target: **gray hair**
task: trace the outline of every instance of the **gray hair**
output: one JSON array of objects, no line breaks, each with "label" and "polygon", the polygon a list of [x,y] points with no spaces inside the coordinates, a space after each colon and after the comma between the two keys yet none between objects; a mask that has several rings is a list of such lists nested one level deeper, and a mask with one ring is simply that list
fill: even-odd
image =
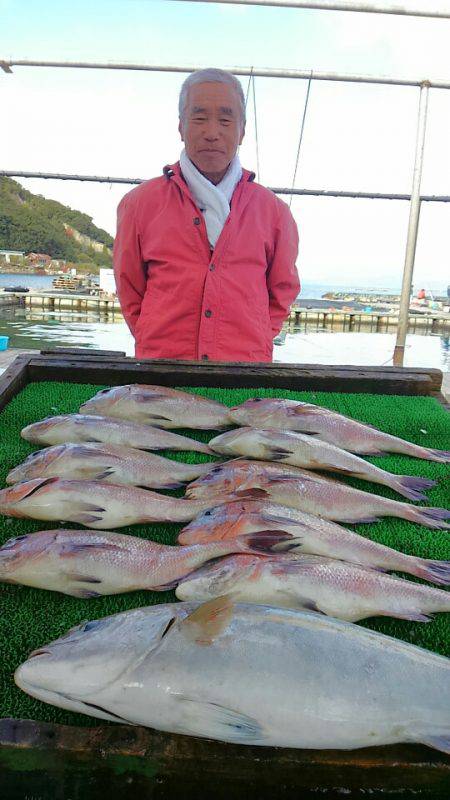
[{"label": "gray hair", "polygon": [[189,88],[194,85],[207,82],[217,82],[231,85],[236,91],[239,98],[241,110],[242,121],[245,125],[246,117],[246,106],[244,94],[242,86],[239,80],[230,72],[221,69],[213,68],[198,70],[190,74],[183,83],[180,91],[179,102],[179,116],[182,120],[185,113]]}]

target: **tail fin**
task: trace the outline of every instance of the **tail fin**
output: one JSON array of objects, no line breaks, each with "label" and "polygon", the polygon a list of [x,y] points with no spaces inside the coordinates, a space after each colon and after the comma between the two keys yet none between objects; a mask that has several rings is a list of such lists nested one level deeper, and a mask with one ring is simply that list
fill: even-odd
[{"label": "tail fin", "polygon": [[429,460],[437,461],[439,462],[450,463],[450,451],[446,450],[441,450],[429,448],[424,448],[428,455]]},{"label": "tail fin", "polygon": [[445,529],[450,530],[450,525],[443,520],[450,519],[450,510],[432,507],[417,507],[402,503],[402,514],[395,513],[395,516],[400,516],[418,524],[423,525],[431,529]]},{"label": "tail fin", "polygon": [[395,476],[396,480],[391,484],[390,484],[393,489],[410,500],[422,501],[427,499],[421,490],[428,489],[436,485],[436,481],[415,476],[402,475],[404,476]]},{"label": "tail fin", "polygon": [[242,549],[243,552],[259,553],[268,553],[281,552],[285,553],[292,549],[297,547],[298,543],[291,534],[284,532],[269,530],[265,530],[249,534],[241,535],[234,540],[234,545],[238,544]]},{"label": "tail fin", "polygon": [[444,561],[436,561],[416,558],[417,566],[410,570],[411,574],[433,583],[445,585],[450,585],[450,560]]}]

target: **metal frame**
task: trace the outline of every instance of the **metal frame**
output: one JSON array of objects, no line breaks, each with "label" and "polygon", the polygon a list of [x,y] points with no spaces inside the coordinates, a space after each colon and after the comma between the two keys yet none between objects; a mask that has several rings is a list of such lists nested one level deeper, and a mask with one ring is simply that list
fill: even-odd
[{"label": "metal frame", "polygon": [[[343,75],[336,73],[313,73],[312,71],[257,69],[251,68],[234,68],[230,70],[233,74],[250,76],[254,80],[255,76],[270,77],[369,83],[420,87],[420,97],[417,130],[416,153],[411,195],[384,195],[380,193],[337,192],[320,190],[300,190],[281,188],[273,190],[280,194],[307,194],[319,196],[362,197],[389,199],[410,199],[410,210],[407,243],[403,276],[396,344],[394,354],[394,362],[396,366],[402,366],[408,321],[408,314],[421,203],[422,199],[450,202],[448,197],[422,197],[420,191],[427,116],[428,94],[430,88],[450,89],[450,82],[387,77],[352,75]],[[0,67],[6,73],[12,73],[12,66],[131,70],[190,73],[201,67],[169,66],[117,63],[17,60],[0,60]],[[293,3],[295,7],[323,8],[328,10],[371,11],[378,13],[400,13],[408,15],[431,16],[450,19],[450,12],[417,12],[392,6],[381,8],[358,4],[314,3]],[[69,180],[96,180],[100,182],[139,183],[140,179],[122,179],[98,178],[94,176],[64,176],[60,174],[41,173],[8,173],[16,176],[20,174],[25,177],[52,177]],[[268,5],[279,5],[275,0],[188,0],[200,2],[220,2]],[[0,175],[9,174],[4,170]],[[284,2],[280,5],[288,5]]]},{"label": "metal frame", "polygon": [[247,5],[252,5],[282,8],[280,7],[304,9],[375,13],[383,14],[434,18],[441,19],[450,19],[450,9],[446,11],[409,8],[395,4],[386,4],[378,5],[371,2],[334,2],[334,0],[289,0],[181,0],[185,2],[196,2]]}]

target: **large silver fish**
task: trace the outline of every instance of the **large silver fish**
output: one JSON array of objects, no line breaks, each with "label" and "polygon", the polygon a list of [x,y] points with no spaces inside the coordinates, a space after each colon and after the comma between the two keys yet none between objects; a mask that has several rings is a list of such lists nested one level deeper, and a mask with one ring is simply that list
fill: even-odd
[{"label": "large silver fish", "polygon": [[216,401],[194,394],[163,386],[135,384],[131,385],[118,386],[102,390],[80,407],[80,413],[117,417],[166,428],[221,429],[231,424],[228,413],[228,407]]},{"label": "large silver fish", "polygon": [[50,417],[27,426],[21,431],[21,436],[28,441],[40,445],[50,445],[63,444],[69,442],[100,442],[131,447],[146,450],[154,450],[165,449],[194,451],[211,454],[211,449],[205,444],[172,432],[111,417],[95,416],[80,414],[73,414]]},{"label": "large silver fish", "polygon": [[427,498],[421,490],[435,486],[435,481],[415,476],[394,475],[340,448],[322,441],[317,441],[313,437],[289,431],[285,432],[274,429],[263,430],[249,427],[245,427],[226,432],[212,439],[208,445],[216,452],[230,456],[237,455],[257,459],[266,459],[284,462],[303,468],[336,472],[344,475],[358,478],[387,486],[410,500],[423,500]]},{"label": "large silver fish", "polygon": [[119,445],[88,443],[70,443],[53,446],[31,453],[24,462],[11,470],[5,480],[9,484],[40,477],[57,477],[69,479],[100,480],[104,482],[154,488],[174,489],[195,478],[205,474],[217,463],[189,464],[168,459],[145,451]]},{"label": "large silver fish", "polygon": [[34,651],[15,673],[16,684],[28,694],[53,705],[103,719],[149,726],[156,729],[242,744],[321,749],[349,749],[403,742],[422,743],[450,754],[450,659],[361,627],[313,613],[248,604],[233,605],[229,598],[219,598],[203,605],[184,603],[151,606],[88,622],[70,630],[65,636]]},{"label": "large silver fish", "polygon": [[264,501],[252,501],[230,502],[203,512],[185,527],[178,536],[178,543],[185,545],[228,540],[250,533],[256,536],[260,533],[264,536],[273,531],[284,532],[292,536],[292,553],[309,554],[338,559],[378,570],[405,572],[429,581],[446,585],[450,584],[450,561],[438,561],[405,554],[360,535],[333,522],[296,509]]},{"label": "large silver fish", "polygon": [[261,537],[244,535],[233,540],[192,545],[188,547],[169,546],[132,536],[104,531],[57,529],[22,535],[8,541],[0,548],[0,581],[26,585],[56,591],[83,598],[89,598],[141,589],[162,591],[176,586],[179,581],[208,560],[236,552],[244,553],[269,552],[286,540],[286,535],[276,532]]},{"label": "large silver fish", "polygon": [[265,463],[239,459],[217,465],[206,475],[189,484],[186,490],[186,497],[197,499],[209,499],[211,506],[243,499],[264,499],[282,505],[301,510],[316,516],[343,522],[372,522],[383,516],[391,516],[403,518],[434,529],[450,529],[450,525],[443,520],[450,519],[450,510],[431,507],[419,507],[355,489],[338,481],[326,479],[312,472],[303,471],[302,476],[292,476],[286,473],[283,468],[275,475],[276,464],[268,469]]},{"label": "large silver fish", "polygon": [[190,520],[210,506],[210,501],[169,497],[149,490],[126,486],[92,481],[75,481],[53,478],[41,478],[20,483],[0,491],[0,514],[8,516],[57,521],[61,520],[74,522],[98,529],[121,527],[127,525],[157,521],[185,522]]},{"label": "large silver fish", "polygon": [[450,451],[440,450],[419,446],[333,411],[313,404],[283,398],[252,398],[229,410],[231,420],[240,425],[261,428],[271,428],[294,431],[313,435],[317,438],[354,453],[375,455],[385,452],[399,453],[433,461],[450,462]]},{"label": "large silver fish", "polygon": [[204,601],[224,595],[231,595],[235,601],[255,603],[292,608],[308,609],[351,622],[381,615],[422,622],[430,621],[431,615],[437,612],[450,612],[450,592],[419,584],[363,567],[336,560],[310,555],[302,556],[283,556],[232,555],[204,565],[181,581],[175,593],[182,600],[197,600]]}]

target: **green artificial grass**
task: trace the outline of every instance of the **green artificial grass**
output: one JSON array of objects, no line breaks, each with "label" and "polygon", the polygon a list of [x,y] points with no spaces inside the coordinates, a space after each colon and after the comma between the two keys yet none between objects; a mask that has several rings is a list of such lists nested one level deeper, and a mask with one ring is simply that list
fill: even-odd
[{"label": "green artificial grass", "polygon": [[[67,629],[84,621],[145,605],[176,600],[174,592],[140,592],[83,600],[53,592],[0,583],[0,717],[31,718],[37,720],[83,725],[97,724],[91,718],[53,707],[31,698],[16,687],[13,680],[14,670],[32,650],[61,636]],[[315,392],[298,392],[276,389],[183,388],[188,391],[210,397],[232,406],[254,396],[285,397],[313,402],[373,425],[387,432],[424,446],[450,450],[450,416],[434,398]],[[8,471],[23,460],[35,447],[20,438],[22,427],[47,416],[77,412],[80,405],[104,386],[43,382],[29,385],[0,413],[0,487],[4,486]],[[407,553],[434,559],[450,559],[450,531],[434,531],[397,518],[384,518],[377,523],[352,526],[361,533],[377,541]],[[377,618],[361,624],[450,657],[450,614],[439,614],[432,622],[425,624],[385,618]],[[428,505],[449,507],[449,465],[396,455],[387,455],[368,459],[393,473],[418,475],[438,480],[438,485],[428,492]],[[15,518],[0,517],[0,545],[12,537],[39,530],[62,527],[60,522],[49,523]],[[170,523],[122,527],[119,532],[150,538],[161,543],[174,544],[181,525]],[[348,483],[359,488],[399,500],[404,499],[385,487],[347,478]],[[197,453],[172,453],[161,453],[178,460],[203,463],[210,458]],[[207,443],[215,432],[178,431]],[[64,523],[64,527],[81,528],[77,524]]]}]

